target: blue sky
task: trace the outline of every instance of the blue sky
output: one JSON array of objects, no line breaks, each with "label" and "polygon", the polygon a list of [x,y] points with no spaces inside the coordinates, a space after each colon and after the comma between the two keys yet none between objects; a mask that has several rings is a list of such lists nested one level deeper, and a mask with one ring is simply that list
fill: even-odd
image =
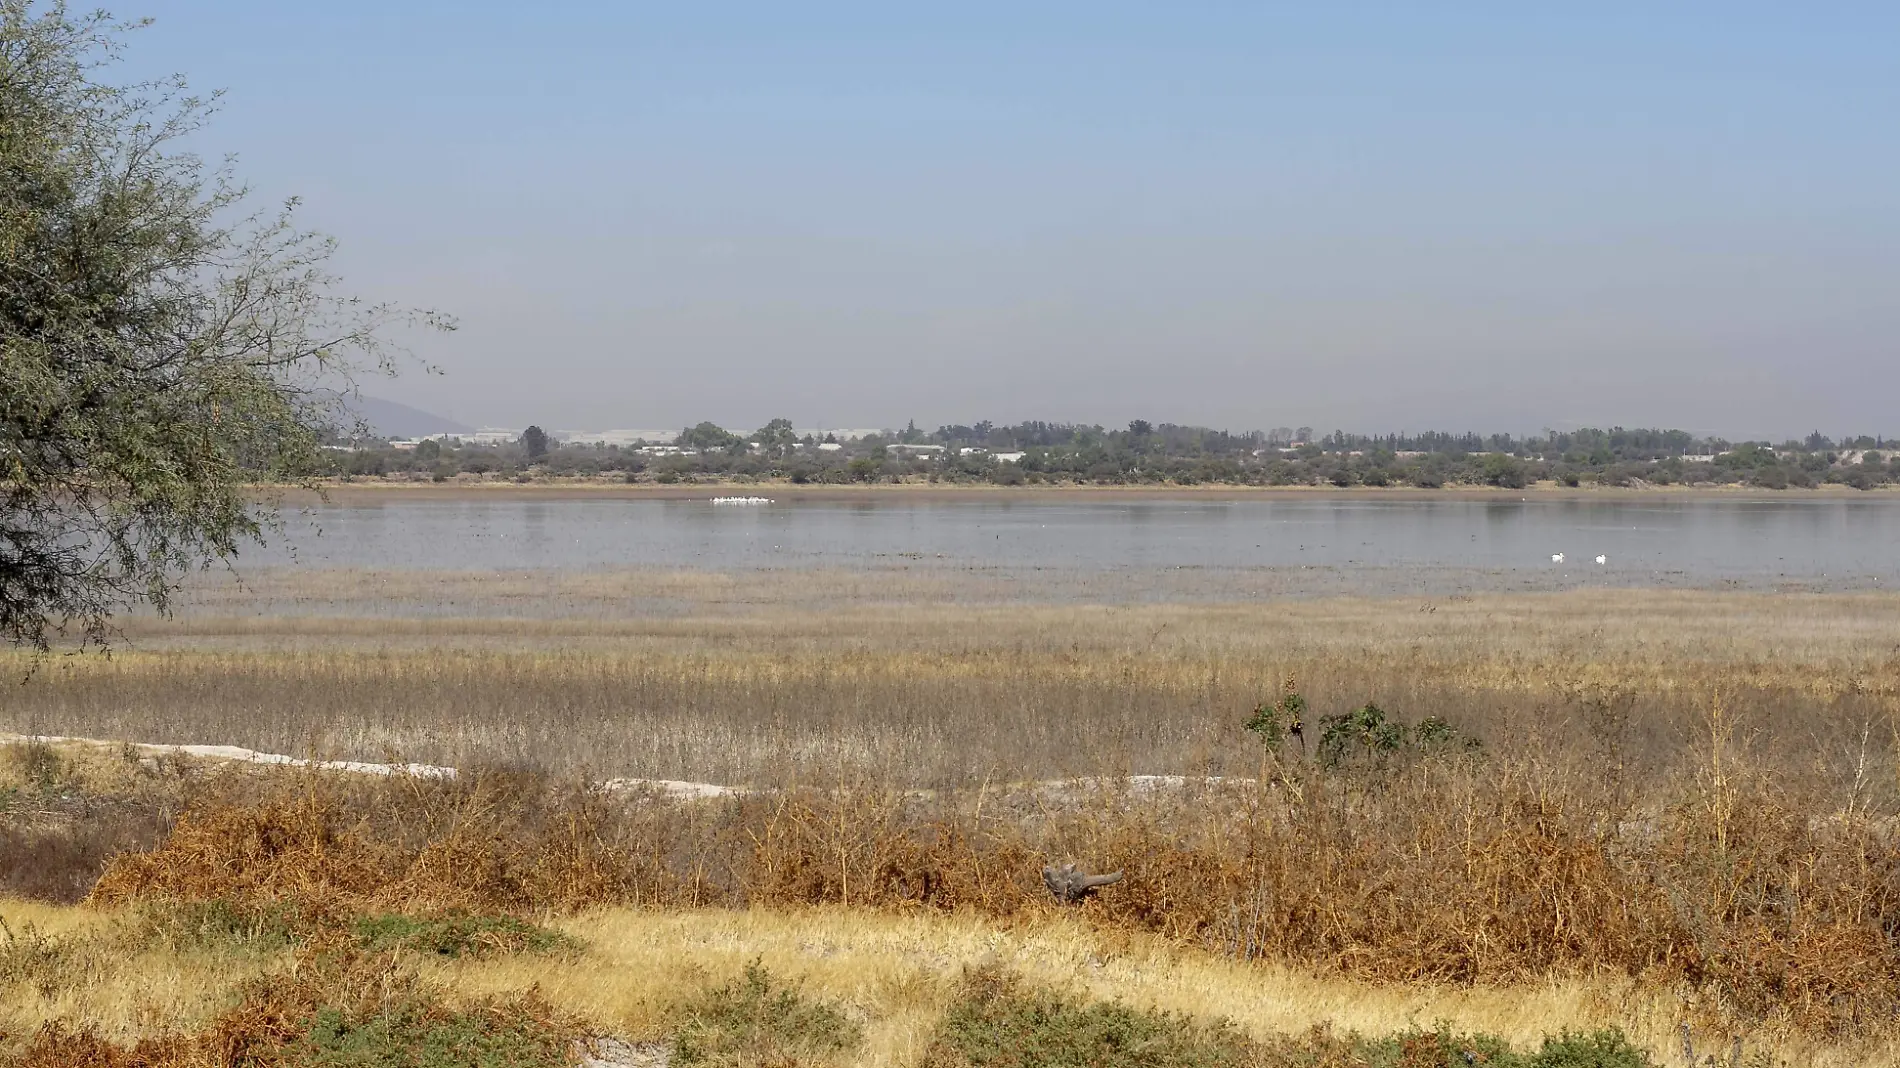
[{"label": "blue sky", "polygon": [[775,416],[842,426],[1031,418],[1397,429],[1669,424],[1739,435],[1900,430],[1900,207],[1900,4],[1069,5],[336,3],[153,3],[130,64],[229,92],[202,150],[234,153],[261,197],[304,196],[308,221],[340,238],[340,265],[354,290],[448,310],[464,329],[421,346],[445,374],[369,385],[370,391],[478,423],[586,428],[670,426],[706,418],[745,428]]}]

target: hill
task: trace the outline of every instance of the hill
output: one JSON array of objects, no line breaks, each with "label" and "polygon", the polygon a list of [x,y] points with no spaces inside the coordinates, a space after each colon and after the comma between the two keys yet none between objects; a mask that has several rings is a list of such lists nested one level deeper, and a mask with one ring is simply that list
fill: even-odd
[{"label": "hill", "polygon": [[355,417],[359,418],[379,436],[391,438],[411,438],[434,434],[465,434],[474,432],[475,428],[420,409],[389,400],[359,394],[343,400],[344,405]]}]

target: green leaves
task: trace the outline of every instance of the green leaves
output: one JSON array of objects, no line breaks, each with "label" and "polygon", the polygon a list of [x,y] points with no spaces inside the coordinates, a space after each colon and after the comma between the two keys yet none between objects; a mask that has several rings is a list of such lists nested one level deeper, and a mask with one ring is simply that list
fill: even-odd
[{"label": "green leaves", "polygon": [[1256,734],[1270,750],[1278,750],[1288,736],[1303,739],[1305,700],[1298,691],[1296,680],[1290,674],[1285,681],[1280,699],[1274,703],[1263,702],[1256,707],[1252,715],[1243,725],[1245,729]]},{"label": "green leaves", "polygon": [[1345,714],[1325,717],[1320,721],[1322,729],[1318,749],[1321,761],[1329,766],[1336,766],[1355,756],[1373,758],[1394,752],[1405,744],[1408,731],[1403,724],[1389,721],[1386,713],[1375,704],[1369,703]]},{"label": "green leaves", "polygon": [[1346,713],[1321,718],[1318,754],[1322,763],[1329,767],[1338,767],[1353,762],[1381,764],[1395,754],[1439,752],[1461,749],[1472,753],[1482,748],[1477,739],[1464,736],[1440,717],[1426,717],[1411,727],[1393,718],[1376,704],[1369,703]]},{"label": "green leaves", "polygon": [[257,483],[311,483],[323,431],[340,417],[341,392],[359,371],[392,371],[398,354],[384,336],[398,326],[452,327],[440,316],[337,296],[325,268],[332,242],[294,226],[294,200],[278,210],[243,214],[244,188],[178,145],[206,125],[213,101],[191,96],[180,79],[122,85],[103,80],[134,26],[20,0],[0,0],[0,640],[43,648],[70,628],[103,642],[112,614],[137,603],[164,610],[182,572],[233,556],[268,527],[270,512],[256,508],[249,487]]}]

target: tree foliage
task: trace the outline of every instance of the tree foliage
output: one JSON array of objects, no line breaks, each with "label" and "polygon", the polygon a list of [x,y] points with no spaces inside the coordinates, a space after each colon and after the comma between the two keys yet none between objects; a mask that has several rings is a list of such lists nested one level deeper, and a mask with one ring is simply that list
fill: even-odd
[{"label": "tree foliage", "polygon": [[236,555],[240,545],[260,536],[273,513],[254,506],[246,485],[306,481],[318,466],[320,432],[340,417],[339,394],[363,370],[391,370],[397,355],[384,337],[403,322],[449,326],[437,316],[335,296],[326,266],[332,243],[295,226],[293,201],[276,210],[254,212],[227,165],[211,169],[181,145],[209,119],[216,99],[192,96],[181,78],[120,85],[105,78],[137,24],[116,23],[103,13],[75,17],[63,4],[0,0],[0,637],[39,648],[68,629],[104,641],[113,613],[140,603],[164,610],[182,572]]},{"label": "tree foliage", "polygon": [[711,451],[716,450],[725,450],[742,441],[738,436],[709,421],[704,421],[694,426],[682,430],[676,439],[676,444],[682,447]]},{"label": "tree foliage", "polygon": [[527,457],[531,460],[540,460],[547,455],[549,447],[549,436],[539,425],[530,425],[523,433],[520,440]]}]

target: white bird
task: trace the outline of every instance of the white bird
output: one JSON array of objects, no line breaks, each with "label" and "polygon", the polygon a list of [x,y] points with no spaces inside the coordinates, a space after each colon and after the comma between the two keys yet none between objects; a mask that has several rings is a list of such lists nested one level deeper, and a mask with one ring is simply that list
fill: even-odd
[{"label": "white bird", "polygon": [[1565,559],[1565,555],[1562,553],[1556,553],[1551,555],[1551,561],[1554,563],[1563,563]]},{"label": "white bird", "polygon": [[1600,554],[1595,558],[1595,562],[1600,565],[1603,565],[1607,564],[1607,556]]}]

